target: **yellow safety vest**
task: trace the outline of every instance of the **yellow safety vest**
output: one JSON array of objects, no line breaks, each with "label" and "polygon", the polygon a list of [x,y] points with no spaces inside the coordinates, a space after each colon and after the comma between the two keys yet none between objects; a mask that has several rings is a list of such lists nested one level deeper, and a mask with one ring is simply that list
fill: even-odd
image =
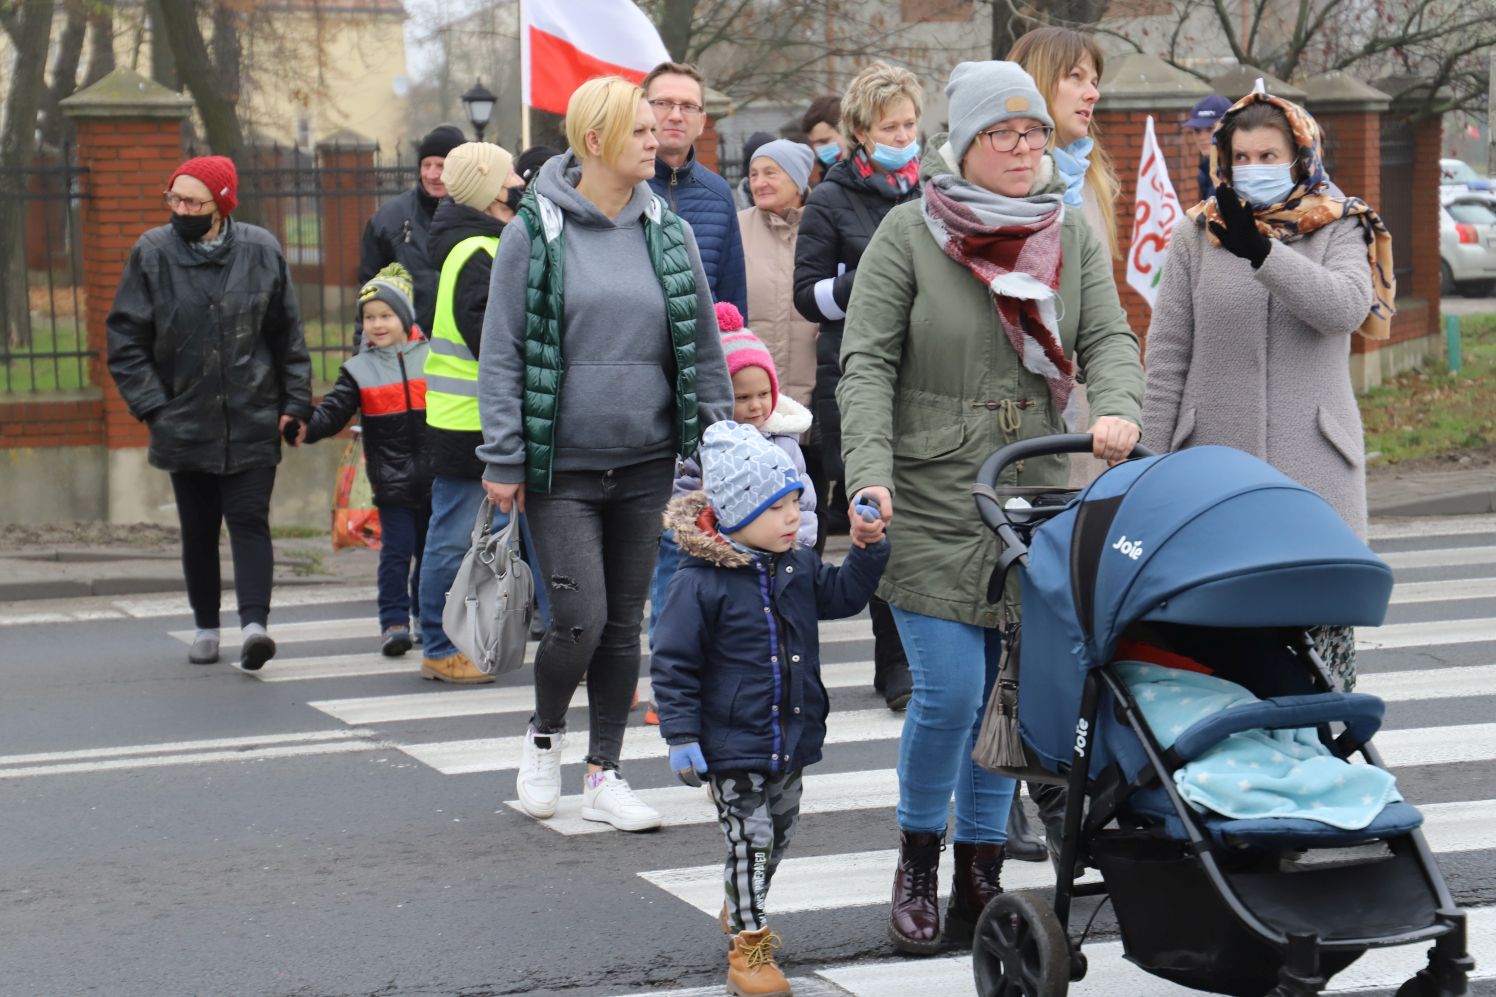
[{"label": "yellow safety vest", "polygon": [[458,243],[446,258],[440,275],[429,354],[425,364],[427,424],[441,429],[460,431],[480,431],[481,427],[478,402],[478,363],[459,331],[453,309],[457,277],[470,258],[481,249],[496,257],[500,239],[496,236],[472,236]]}]

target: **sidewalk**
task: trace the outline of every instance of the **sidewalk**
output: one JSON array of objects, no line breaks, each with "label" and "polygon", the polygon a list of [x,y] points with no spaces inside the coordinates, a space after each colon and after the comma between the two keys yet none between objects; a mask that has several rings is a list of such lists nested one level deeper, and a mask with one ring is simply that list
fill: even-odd
[{"label": "sidewalk", "polygon": [[[149,549],[133,549],[123,545],[101,546],[43,545],[24,550],[0,550],[0,605],[37,600],[184,592],[179,555],[175,546],[157,545]],[[1496,512],[1496,466],[1461,470],[1397,472],[1395,468],[1373,469],[1368,479],[1368,506],[1371,517],[1442,516],[1472,515]],[[332,552],[327,537],[276,540],[276,587],[330,585],[369,586],[375,583],[377,552],[361,549]],[[221,551],[224,589],[232,591],[232,560],[226,544]],[[829,537],[826,554],[839,559],[847,549],[846,537]]]}]

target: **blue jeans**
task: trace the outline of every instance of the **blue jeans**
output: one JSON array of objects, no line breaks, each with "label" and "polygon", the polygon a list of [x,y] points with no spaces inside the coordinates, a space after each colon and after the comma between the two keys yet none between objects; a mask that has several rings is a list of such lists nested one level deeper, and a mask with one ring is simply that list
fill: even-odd
[{"label": "blue jeans", "polygon": [[412,606],[419,612],[420,577],[430,515],[430,507],[416,508],[386,506],[380,508],[381,542],[377,574],[379,625],[382,630],[392,626],[409,626]]},{"label": "blue jeans", "polygon": [[955,795],[955,840],[967,843],[1006,843],[1006,821],[1016,787],[1014,780],[989,773],[973,762],[971,757],[989,694],[998,674],[1002,646],[1000,631],[913,613],[891,606],[914,682],[901,739],[898,768],[900,795],[896,820],[904,831],[944,833],[951,799]]},{"label": "blue jeans", "polygon": [[650,587],[650,615],[648,625],[649,647],[653,649],[653,640],[660,611],[663,605],[669,582],[681,564],[684,555],[676,542],[673,530],[666,530],[660,538],[657,559]]},{"label": "blue jeans", "polygon": [[[433,482],[430,519],[420,573],[418,605],[423,637],[423,656],[432,660],[458,653],[442,628],[442,616],[447,596],[463,559],[471,545],[473,527],[485,494],[481,480],[436,476]],[[540,617],[544,621],[549,619],[548,597],[542,584],[527,526],[522,517],[521,524],[526,560],[531,566],[536,578],[536,594]],[[508,524],[508,515],[495,509],[492,528],[501,529]]]}]

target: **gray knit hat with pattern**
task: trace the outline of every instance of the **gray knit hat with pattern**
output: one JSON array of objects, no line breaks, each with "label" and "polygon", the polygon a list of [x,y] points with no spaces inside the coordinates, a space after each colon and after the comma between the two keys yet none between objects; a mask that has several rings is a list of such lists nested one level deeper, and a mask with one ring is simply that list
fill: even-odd
[{"label": "gray knit hat with pattern", "polygon": [[725,421],[712,424],[704,433],[698,456],[702,468],[703,486],[711,506],[717,514],[720,533],[732,533],[747,525],[785,495],[802,490],[804,485],[788,455],[753,426]]},{"label": "gray knit hat with pattern", "polygon": [[950,167],[959,171],[961,162],[977,134],[1005,121],[1016,118],[1031,118],[1048,127],[1054,127],[1045,100],[1030,75],[1018,63],[1003,61],[961,62],[952,71],[945,89],[949,103],[950,141],[955,158]]}]

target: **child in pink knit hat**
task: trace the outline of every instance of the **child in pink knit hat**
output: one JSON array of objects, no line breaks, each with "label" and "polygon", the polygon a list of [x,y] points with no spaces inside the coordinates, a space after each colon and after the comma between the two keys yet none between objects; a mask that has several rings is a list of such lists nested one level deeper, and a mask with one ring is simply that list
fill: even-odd
[{"label": "child in pink knit hat", "polygon": [[[732,303],[720,302],[715,304],[723,351],[734,390],[733,421],[754,427],[788,455],[805,487],[799,496],[800,520],[797,541],[806,546],[814,546],[817,539],[816,494],[808,478],[799,438],[810,429],[812,418],[810,411],[790,397],[779,393],[777,371],[767,346],[744,325],[743,317]],[[654,576],[651,584],[649,632],[652,644],[659,608],[663,604],[666,588],[683,555],[669,530],[662,537]],[[671,498],[702,490],[702,469],[696,457],[680,462]],[[658,723],[652,709],[646,712],[646,722]]]}]

